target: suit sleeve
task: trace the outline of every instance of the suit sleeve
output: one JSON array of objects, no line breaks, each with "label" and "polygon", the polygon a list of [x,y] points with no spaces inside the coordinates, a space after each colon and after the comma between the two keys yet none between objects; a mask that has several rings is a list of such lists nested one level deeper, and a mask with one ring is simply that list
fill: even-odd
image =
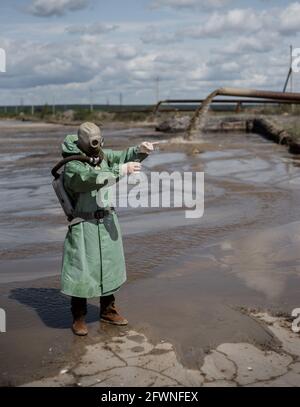
[{"label": "suit sleeve", "polygon": [[114,170],[114,166],[126,163],[133,161],[141,161],[145,158],[143,154],[139,153],[138,145],[133,147],[129,147],[128,149],[121,151],[106,150],[105,153],[107,158],[110,165]]},{"label": "suit sleeve", "polygon": [[78,161],[74,161],[66,164],[64,174],[64,185],[66,189],[74,193],[88,192],[99,189],[106,185],[109,182],[116,182],[120,174],[119,172],[120,170],[118,165],[114,165],[109,171],[104,171],[101,169],[97,169],[89,165],[87,165]]}]

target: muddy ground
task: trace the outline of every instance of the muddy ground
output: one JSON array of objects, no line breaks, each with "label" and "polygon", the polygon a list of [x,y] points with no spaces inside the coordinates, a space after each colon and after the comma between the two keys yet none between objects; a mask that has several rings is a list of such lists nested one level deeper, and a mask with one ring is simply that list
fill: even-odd
[{"label": "muddy ground", "polygon": [[[0,122],[0,195],[0,260],[0,307],[7,312],[7,332],[0,335],[0,385],[19,385],[56,374],[62,367],[72,363],[86,351],[85,346],[98,344],[106,338],[122,335],[131,330],[145,336],[154,346],[164,341],[171,344],[180,364],[188,369],[198,369],[203,365],[207,353],[225,343],[250,343],[261,349],[276,347],[278,343],[271,331],[244,310],[252,308],[290,315],[292,310],[300,307],[299,214],[299,159],[289,154],[284,146],[273,144],[254,134],[233,133],[205,135],[198,145],[163,145],[144,164],[144,171],[205,171],[205,211],[202,219],[186,220],[182,209],[119,209],[120,221],[123,232],[128,274],[128,281],[117,296],[119,306],[130,322],[129,328],[99,327],[97,299],[91,301],[88,318],[90,333],[88,338],[75,338],[70,331],[69,299],[59,293],[59,275],[63,240],[67,229],[66,222],[52,190],[50,170],[59,158],[60,144],[66,134],[74,132],[74,128],[49,125],[9,122]],[[123,128],[110,126],[104,130],[106,147],[119,149],[147,140],[167,139],[169,135],[157,133],[149,127]]]}]

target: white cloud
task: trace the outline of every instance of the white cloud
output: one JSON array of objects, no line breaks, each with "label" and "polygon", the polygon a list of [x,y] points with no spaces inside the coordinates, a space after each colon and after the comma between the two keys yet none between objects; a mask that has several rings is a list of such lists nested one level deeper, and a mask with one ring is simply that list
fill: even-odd
[{"label": "white cloud", "polygon": [[79,34],[84,35],[82,34],[94,35],[103,34],[116,30],[119,26],[114,24],[109,24],[98,22],[99,23],[95,23],[84,25],[74,25],[67,27],[66,31],[70,33],[71,34]]},{"label": "white cloud", "polygon": [[300,31],[300,4],[299,2],[295,2],[291,4],[288,7],[280,13],[280,31],[285,34],[291,34]]},{"label": "white cloud", "polygon": [[88,6],[90,0],[32,0],[28,8],[28,12],[36,16],[42,17],[59,16],[63,15],[69,11],[75,11],[80,10]]},{"label": "white cloud", "polygon": [[214,13],[202,24],[182,29],[178,32],[182,35],[194,38],[202,38],[206,37],[215,38],[222,36],[227,33],[233,33],[238,34],[241,32],[254,32],[262,28],[263,24],[261,16],[252,9],[234,9],[224,13]]},{"label": "white cloud", "polygon": [[181,36],[174,32],[161,32],[161,31],[158,27],[152,26],[148,26],[145,31],[140,37],[141,41],[145,44],[151,44],[164,45],[181,41]]},{"label": "white cloud", "polygon": [[239,37],[236,41],[232,41],[221,50],[222,53],[227,53],[232,55],[259,53],[266,53],[271,51],[275,49],[280,41],[280,35],[275,32],[270,32],[261,31],[253,35],[249,36],[245,36]]},{"label": "white cloud", "polygon": [[[105,102],[106,96],[117,99],[120,91],[124,93],[124,103],[132,102],[151,103],[155,98],[155,78],[161,77],[161,97],[202,97],[219,86],[232,86],[259,87],[269,89],[281,89],[288,70],[290,35],[294,35],[293,43],[297,45],[297,33],[300,27],[297,23],[300,1],[283,7],[270,7],[264,10],[252,8],[217,11],[213,10],[209,13],[181,13],[179,17],[172,13],[170,19],[153,21],[149,27],[141,20],[107,21],[92,23],[87,19],[76,25],[66,26],[64,19],[60,19],[55,25],[45,21],[16,24],[8,30],[4,29],[8,38],[2,38],[0,46],[6,50],[8,59],[7,73],[0,76],[1,98],[2,103],[17,102],[22,95],[25,99],[40,102],[48,96],[50,101],[53,96],[63,102],[86,103],[89,99],[89,87],[94,88],[94,102]],[[104,41],[102,36],[106,33],[111,34],[106,36]]]},{"label": "white cloud", "polygon": [[183,8],[189,9],[200,8],[205,9],[220,8],[225,6],[233,0],[208,0],[204,1],[194,0],[153,0],[151,4],[153,8],[170,7],[170,8],[181,9],[185,9]]},{"label": "white cloud", "polygon": [[138,55],[138,52],[136,48],[135,47],[128,44],[122,44],[124,45],[116,46],[115,49],[116,53],[116,57],[120,59],[121,60],[130,60],[134,58]]},{"label": "white cloud", "polygon": [[118,78],[127,80],[128,71],[127,66],[129,61],[134,60],[140,52],[132,45],[121,43],[116,44],[99,42],[98,37],[83,37],[78,41],[77,37],[70,41],[55,42],[46,44],[29,41],[23,42],[22,47],[19,47],[19,42],[6,40],[3,43],[9,55],[9,60],[8,71],[6,75],[0,77],[0,88],[5,89],[24,89],[35,88],[45,86],[66,86],[72,84],[83,84],[85,86],[96,78],[101,72],[101,80],[108,76],[116,81]]}]

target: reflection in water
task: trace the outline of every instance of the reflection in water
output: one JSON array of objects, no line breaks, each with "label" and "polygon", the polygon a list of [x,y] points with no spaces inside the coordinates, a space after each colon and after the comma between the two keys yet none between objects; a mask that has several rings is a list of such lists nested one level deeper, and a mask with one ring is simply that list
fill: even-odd
[{"label": "reflection in water", "polygon": [[278,300],[284,295],[288,285],[288,280],[296,276],[300,287],[300,259],[299,255],[300,239],[300,222],[295,222],[290,224],[250,234],[244,238],[227,242],[227,248],[221,247],[220,256],[219,261],[227,266],[231,273],[235,274],[245,282],[247,286],[265,294],[268,300]]},{"label": "reflection in water", "polygon": [[[251,305],[256,306],[259,302],[269,306],[274,305],[278,307],[288,304],[297,304],[300,300],[300,258],[299,254],[300,240],[300,221],[259,231],[240,234],[238,238],[234,237],[200,249],[193,249],[179,262],[169,268],[170,276],[181,276],[194,275],[194,283],[207,287],[209,295],[217,296],[220,301],[227,296],[225,285],[220,292],[219,286],[211,287],[207,280],[207,275],[211,275],[211,279],[222,280],[226,279],[226,283],[230,286],[230,302],[241,305],[248,302],[247,297],[252,298]],[[243,286],[241,290],[241,281]]]}]

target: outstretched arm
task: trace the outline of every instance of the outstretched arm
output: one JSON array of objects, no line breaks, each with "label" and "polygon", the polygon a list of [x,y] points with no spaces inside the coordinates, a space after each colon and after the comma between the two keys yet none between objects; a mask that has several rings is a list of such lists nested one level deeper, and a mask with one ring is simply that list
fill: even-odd
[{"label": "outstretched arm", "polygon": [[110,165],[112,166],[116,164],[123,164],[135,161],[136,162],[141,162],[154,150],[153,143],[144,142],[139,145],[129,148],[125,150],[121,151],[106,150],[105,153],[106,156]]}]

